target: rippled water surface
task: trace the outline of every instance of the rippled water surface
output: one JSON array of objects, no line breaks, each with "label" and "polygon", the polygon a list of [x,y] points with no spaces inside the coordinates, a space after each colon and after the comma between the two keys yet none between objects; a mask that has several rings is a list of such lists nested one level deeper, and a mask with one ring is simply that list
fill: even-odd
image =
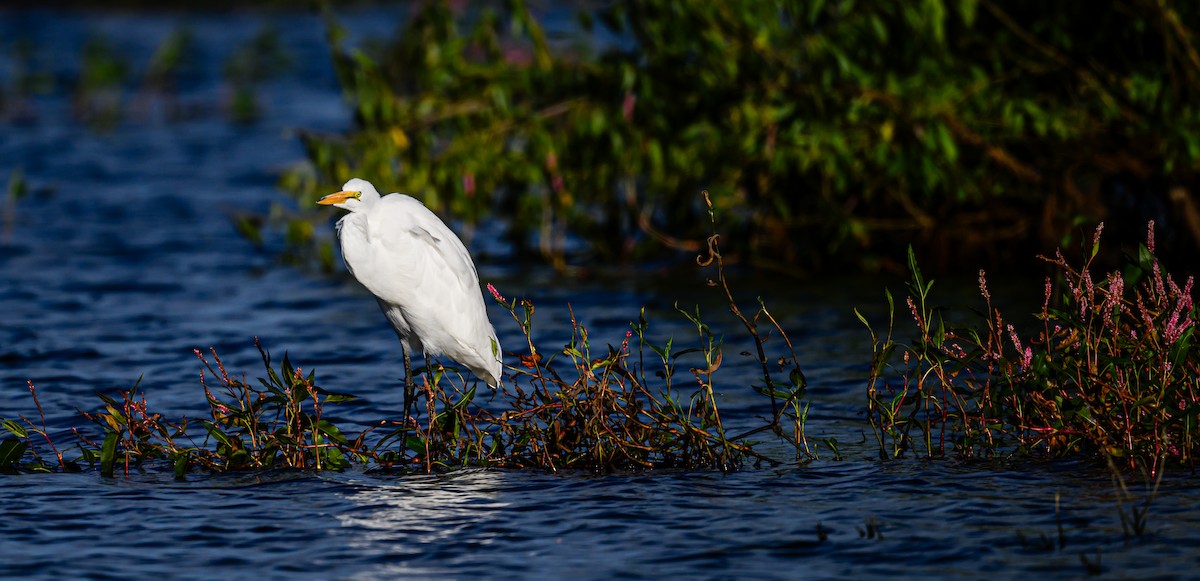
[{"label": "rippled water surface", "polygon": [[[882,302],[880,284],[844,281],[753,282],[793,334],[812,387],[811,439],[835,438],[844,460],[822,459],[806,466],[748,467],[741,472],[595,476],[471,470],[445,476],[394,476],[362,473],[191,475],[182,483],[154,471],[106,481],[96,473],[0,476],[0,575],[39,578],[391,578],[629,578],[1086,577],[1083,555],[1109,578],[1192,577],[1200,560],[1200,495],[1190,474],[1170,474],[1150,509],[1147,535],[1126,540],[1113,483],[1106,471],[1078,463],[1041,463],[1007,467],[919,461],[878,462],[861,416],[864,362],[870,347],[849,307]],[[216,347],[230,368],[253,374],[260,368],[251,338],[317,372],[320,385],[364,397],[336,413],[351,427],[398,415],[399,347],[371,298],[353,282],[284,266],[234,233],[229,212],[265,209],[282,195],[274,189],[278,172],[303,158],[295,130],[335,131],[350,123],[327,61],[320,21],[305,14],[60,13],[0,10],[0,78],[6,91],[0,121],[0,176],[21,167],[34,190],[5,208],[0,225],[0,417],[37,416],[25,382],[35,382],[50,430],[62,442],[83,422],[74,409],[96,405],[94,392],[129,386],[139,379],[153,407],[169,415],[199,415],[205,408],[192,348]],[[496,259],[480,266],[481,277],[510,294],[534,299],[547,337],[564,329],[566,302],[597,336],[616,344],[641,305],[647,305],[657,337],[675,336],[678,346],[694,334],[670,307],[697,303],[720,322],[721,304],[692,279],[665,281],[655,272],[596,282],[558,281],[548,274],[515,273]],[[168,33],[181,25],[192,31],[203,58],[185,77],[178,98],[194,115],[172,120],[155,102],[137,104],[130,88],[125,118],[109,131],[89,128],[74,115],[71,90],[84,40],[100,33],[139,70]],[[227,56],[265,27],[274,27],[293,64],[284,75],[259,87],[264,116],[252,125],[231,123],[221,70]],[[732,424],[752,425],[763,408],[737,381],[753,379],[753,365],[734,355],[747,347],[729,325],[722,409]],[[33,42],[36,68],[52,74],[53,88],[21,98],[10,90],[21,70],[12,56],[21,37]],[[348,15],[357,35],[388,34],[400,10]],[[519,341],[515,324],[493,311],[502,343]]]}]

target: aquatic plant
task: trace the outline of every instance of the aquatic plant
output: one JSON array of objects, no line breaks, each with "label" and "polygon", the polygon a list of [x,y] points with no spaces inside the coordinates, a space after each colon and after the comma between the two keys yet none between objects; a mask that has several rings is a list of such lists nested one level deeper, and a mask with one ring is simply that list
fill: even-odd
[{"label": "aquatic plant", "polygon": [[[11,86],[0,85],[0,116],[34,119],[40,108],[29,99],[37,94],[52,94],[63,85],[70,88],[73,115],[89,128],[98,131],[109,131],[128,118],[161,114],[169,121],[180,121],[205,113],[225,112],[232,122],[245,123],[257,120],[263,113],[263,105],[255,94],[258,88],[291,70],[291,58],[273,27],[265,27],[252,37],[238,44],[222,64],[226,87],[223,103],[179,102],[181,85],[191,73],[195,73],[201,56],[194,35],[185,25],[168,33],[150,55],[134,55],[124,46],[102,33],[91,33],[80,49],[77,75],[60,78],[61,72],[47,67],[39,57],[43,49],[32,38],[16,38],[10,65],[13,71]],[[133,60],[145,60],[144,68],[134,68]]]},{"label": "aquatic plant", "polygon": [[[77,462],[66,460],[55,444],[46,427],[45,415],[40,402],[37,397],[36,388],[32,381],[27,382],[30,394],[38,412],[39,422],[35,423],[22,415],[18,416],[20,422],[10,419],[0,418],[0,426],[11,435],[0,442],[0,473],[11,473],[19,469],[38,471],[51,471],[55,466],[64,471],[79,471]],[[46,450],[54,455],[56,462],[52,463],[44,459],[35,443],[44,441]],[[21,461],[27,453],[32,459],[26,462]]]},{"label": "aquatic plant", "polygon": [[[355,126],[343,134],[303,133],[308,160],[280,180],[299,203],[280,203],[262,223],[289,233],[287,257],[332,265],[327,228],[299,228],[297,222],[326,223],[329,215],[312,210],[313,199],[355,175],[389,185],[469,224],[497,216],[508,224],[507,238],[519,254],[537,256],[558,267],[637,260],[665,250],[699,251],[705,238],[703,208],[694,203],[694,192],[708,187],[717,207],[734,218],[725,235],[754,265],[788,272],[842,268],[882,269],[902,264],[905,243],[937,268],[975,263],[981,253],[1010,266],[1108,215],[1114,236],[1136,231],[1148,217],[1193,224],[1200,216],[1194,168],[1200,157],[1200,61],[1191,28],[1200,16],[1200,4],[1184,2],[1125,2],[1099,19],[1089,7],[1039,2],[931,0],[905,3],[789,0],[784,2],[685,2],[678,0],[624,0],[582,12],[578,28],[545,22],[524,1],[512,0],[501,10],[459,10],[441,2],[420,3],[391,38],[355,46],[327,3],[327,25],[335,71],[354,114]],[[1199,241],[1182,234],[1172,243],[1191,250]]]},{"label": "aquatic plant", "polygon": [[[710,380],[721,358],[718,342],[704,323],[698,323],[701,347],[673,352],[647,343],[644,335],[649,325],[642,317],[617,345],[594,345],[586,326],[571,316],[571,338],[561,349],[547,355],[530,341],[535,309],[529,300],[505,300],[496,292],[496,298],[511,314],[524,333],[528,352],[518,355],[520,364],[498,394],[502,406],[475,405],[475,388],[466,388],[461,377],[439,368],[424,386],[428,411],[425,424],[418,427],[408,446],[419,452],[415,460],[429,470],[470,464],[500,467],[581,470],[600,472],[639,470],[669,467],[700,469],[736,469],[746,456],[757,456],[748,445],[731,441],[725,433]],[[689,351],[699,352],[710,367],[689,369],[697,383],[690,388],[672,385],[678,360]],[[647,347],[658,356],[663,384],[660,392],[646,377],[646,369],[638,364]]]},{"label": "aquatic plant", "polygon": [[[41,421],[36,423],[21,415],[18,421],[0,417],[0,426],[10,435],[0,442],[0,471],[80,470],[80,464],[98,464],[102,476],[113,477],[118,466],[126,476],[131,469],[167,463],[181,479],[189,470],[196,467],[216,472],[276,468],[341,469],[368,456],[361,440],[349,441],[337,426],[322,417],[324,406],[351,400],[353,396],[328,392],[313,384],[314,374],[292,367],[286,355],[276,371],[267,352],[256,341],[267,375],[255,384],[229,374],[215,351],[211,351],[212,362],[200,349],[194,350],[203,367],[199,379],[208,401],[210,419],[194,420],[186,417],[172,421],[153,411],[138,383],[113,395],[97,393],[102,405],[98,411],[79,413],[98,427],[103,435],[99,443],[78,427],[72,429],[75,457],[67,460],[45,426],[44,414],[32,381],[28,386]],[[51,452],[57,462],[45,461],[39,448]],[[220,384],[214,388],[208,383],[215,379]]]},{"label": "aquatic plant", "polygon": [[[815,456],[803,432],[807,415],[806,382],[788,337],[763,304],[749,319],[738,308],[726,278],[716,233],[709,238],[708,252],[696,262],[717,272],[710,285],[721,289],[729,307],[746,328],[754,342],[765,385],[752,387],[770,400],[771,420],[764,426],[736,436],[726,433],[714,387],[714,378],[723,361],[723,338],[702,320],[699,310],[676,309],[696,327],[698,346],[680,349],[674,338],[659,346],[648,340],[650,325],[643,311],[618,344],[597,349],[585,326],[571,315],[571,338],[561,349],[548,355],[531,340],[535,306],[526,299],[505,299],[493,286],[488,289],[523,331],[526,352],[517,354],[520,363],[498,397],[506,402],[499,413],[469,404],[476,393],[467,389],[460,376],[450,389],[426,390],[429,420],[410,444],[416,450],[440,450],[418,458],[431,470],[439,457],[462,464],[477,463],[494,466],[551,469],[583,469],[600,472],[670,467],[730,470],[748,458],[777,463],[755,451],[749,437],[767,430],[796,447],[797,459],[808,460]],[[757,329],[762,318],[786,345],[769,360],[765,354],[766,338]],[[686,368],[694,381],[676,381],[687,355],[695,358],[698,364]],[[775,361],[789,382],[773,381],[769,362]],[[449,376],[438,371],[433,384]]]},{"label": "aquatic plant", "polygon": [[126,60],[115,48],[107,37],[100,35],[93,35],[86,40],[81,50],[81,68],[75,89],[74,100],[75,114],[93,128],[103,130],[112,129],[122,118],[122,85],[128,77],[130,68]]},{"label": "aquatic plant", "polygon": [[979,273],[979,291],[984,303],[982,320],[973,325],[953,324],[931,300],[932,280],[925,280],[910,250],[907,311],[917,329],[911,343],[895,340],[895,306],[890,292],[886,294],[892,318],[885,335],[871,331],[875,354],[868,391],[868,414],[884,458],[907,454],[976,456],[1015,452],[1111,456],[1158,473],[1165,464],[1193,465],[1200,448],[1200,356],[1194,336],[1197,313],[1192,297],[1193,278],[1180,285],[1161,265],[1155,253],[1154,222],[1150,222],[1144,242],[1124,272],[1093,273],[1093,266],[1100,249],[1102,226],[1098,227],[1077,268],[1059,252],[1044,261],[1054,268],[1060,280],[1046,279],[1038,333],[1023,336],[993,304],[984,271]]},{"label": "aquatic plant", "polygon": [[3,208],[0,212],[0,243],[7,244],[11,242],[14,229],[15,217],[15,209],[17,201],[26,196],[29,191],[29,186],[21,167],[16,167],[9,173],[3,204]]},{"label": "aquatic plant", "polygon": [[291,59],[283,47],[277,30],[272,27],[264,27],[253,38],[239,46],[227,59],[224,64],[224,75],[232,93],[227,104],[228,113],[234,122],[249,123],[258,119],[262,114],[262,104],[256,96],[256,89],[260,84],[278,77],[293,65]]},{"label": "aquatic plant", "polygon": [[[490,284],[487,289],[521,329],[525,344],[505,357],[513,364],[500,390],[486,399],[478,396],[476,383],[456,369],[435,364],[415,370],[423,414],[408,424],[386,421],[351,437],[326,417],[324,408],[353,398],[318,387],[315,372],[304,373],[285,356],[278,366],[256,341],[267,374],[256,383],[229,373],[216,352],[195,351],[202,364],[200,381],[209,405],[208,419],[169,421],[153,411],[137,385],[114,396],[101,393],[102,409],[82,414],[104,433],[98,442],[75,430],[80,462],[99,464],[102,476],[166,462],[180,478],[193,468],[215,471],[285,468],[319,470],[340,469],[353,465],[434,472],[465,466],[606,472],[669,468],[735,470],[747,461],[778,463],[754,450],[753,437],[766,432],[795,446],[797,461],[817,457],[803,433],[808,411],[805,377],[787,335],[763,303],[748,317],[739,309],[727,278],[716,232],[696,262],[716,275],[709,283],[718,290],[753,342],[763,384],[749,386],[769,400],[770,418],[764,425],[737,435],[728,433],[714,383],[723,361],[724,337],[703,320],[699,309],[676,309],[696,329],[691,341],[671,339],[656,345],[644,309],[616,344],[598,342],[568,306],[572,330],[561,347],[548,348],[533,343],[535,306],[529,299],[507,299]],[[54,467],[37,456],[39,434],[52,449],[55,445],[46,430],[30,422],[0,421],[11,437],[0,443],[0,470],[48,470]],[[54,448],[61,469],[66,467],[62,455]]]}]

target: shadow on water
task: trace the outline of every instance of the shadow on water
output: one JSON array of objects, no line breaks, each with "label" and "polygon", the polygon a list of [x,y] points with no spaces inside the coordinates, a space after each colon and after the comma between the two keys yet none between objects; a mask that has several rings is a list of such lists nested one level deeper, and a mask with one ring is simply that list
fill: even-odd
[{"label": "shadow on water", "polygon": [[[835,280],[798,283],[735,281],[750,304],[761,293],[798,344],[814,401],[809,439],[835,439],[845,460],[733,472],[596,476],[469,470],[445,476],[381,476],[352,471],[338,474],[190,475],[184,483],[152,470],[108,481],[94,473],[0,476],[0,559],[6,575],[26,577],[411,577],[768,578],[1086,576],[1081,552],[1114,577],[1176,577],[1194,565],[1200,514],[1188,476],[1170,477],[1152,507],[1148,535],[1125,540],[1118,512],[1118,496],[1106,471],[1075,463],[998,466],[878,460],[861,415],[867,337],[849,308],[883,303],[878,281]],[[399,358],[394,336],[365,292],[345,279],[328,280],[282,266],[238,236],[228,213],[245,208],[264,210],[273,196],[276,170],[303,158],[295,129],[338,130],[350,122],[330,69],[319,20],[306,14],[101,14],[0,9],[0,49],[12,56],[17,38],[31,38],[51,88],[14,98],[15,57],[0,57],[5,104],[0,135],[0,174],[21,167],[32,190],[13,205],[11,237],[0,245],[0,416],[35,415],[25,381],[36,383],[49,427],[63,442],[80,422],[74,406],[99,404],[92,392],[141,384],[157,408],[175,418],[205,410],[192,348],[214,346],[230,368],[255,373],[260,364],[251,337],[260,336],[271,351],[317,371],[320,385],[364,397],[337,413],[361,425],[399,414]],[[698,304],[713,324],[728,328],[728,354],[745,350],[723,307],[698,278],[664,281],[660,275],[581,283],[484,264],[480,273],[508,295],[527,296],[539,304],[543,337],[563,337],[568,302],[600,342],[619,343],[639,308],[646,305],[656,335],[686,341],[695,331],[674,309]],[[94,130],[74,114],[69,82],[85,39],[99,33],[137,64],[178,27],[186,27],[203,50],[196,66],[180,79],[177,98],[202,114],[175,119],[128,114],[107,130]],[[223,61],[265,27],[273,27],[293,66],[284,75],[259,84],[260,117],[252,123],[235,122],[223,113]],[[752,425],[763,404],[734,378],[717,385],[726,413]],[[365,11],[349,17],[366,34],[390,33],[395,13]],[[727,377],[755,377],[754,361],[735,355],[725,362]],[[519,339],[515,326],[493,311],[503,343]]]}]

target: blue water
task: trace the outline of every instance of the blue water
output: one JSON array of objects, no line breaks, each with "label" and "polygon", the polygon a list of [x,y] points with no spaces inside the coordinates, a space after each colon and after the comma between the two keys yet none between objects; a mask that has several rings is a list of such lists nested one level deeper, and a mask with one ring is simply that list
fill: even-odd
[{"label": "blue water", "polygon": [[[726,474],[704,472],[601,476],[470,470],[442,476],[379,475],[356,470],[339,473],[190,474],[185,482],[153,469],[105,480],[96,472],[0,476],[0,576],[32,578],[516,578],[839,578],[915,577],[1077,578],[1089,575],[1080,555],[1100,564],[1102,578],[1192,577],[1200,557],[1200,494],[1190,473],[1170,473],[1149,512],[1147,534],[1126,539],[1119,516],[1121,499],[1107,470],[1079,462],[1029,462],[1011,466],[913,461],[880,462],[862,413],[869,344],[850,307],[882,304],[882,283],[844,280],[743,282],[748,305],[761,293],[796,341],[812,390],[811,442],[836,439],[842,460],[820,443],[821,459],[802,467],[790,462],[787,448],[770,442],[762,448],[785,463]],[[251,339],[317,373],[318,384],[364,398],[334,413],[350,429],[399,415],[399,345],[370,297],[352,281],[280,264],[270,249],[258,250],[235,233],[229,213],[268,210],[272,201],[287,201],[274,187],[279,171],[303,160],[296,130],[337,131],[351,122],[329,66],[321,23],[310,14],[233,12],[216,14],[9,11],[0,11],[0,178],[20,167],[33,189],[0,215],[0,417],[39,420],[26,384],[33,381],[55,441],[70,445],[72,428],[87,425],[74,408],[95,408],[95,392],[130,386],[140,378],[151,407],[170,417],[202,415],[206,409],[193,349],[215,347],[231,370],[255,377],[261,367]],[[749,348],[715,295],[694,277],[633,269],[623,279],[561,280],[546,271],[510,268],[499,260],[480,265],[481,279],[538,304],[539,339],[566,342],[567,302],[600,342],[617,343],[646,304],[655,337],[693,345],[695,332],[671,307],[697,305],[726,335],[726,358],[717,382],[724,417],[734,428],[752,426],[766,410],[744,384],[755,380],[753,363],[737,354]],[[180,85],[177,99],[190,114],[174,117],[162,95],[138,95],[132,80],[123,91],[121,120],[111,129],[95,129],[74,112],[71,85],[85,38],[102,33],[138,72],[164,37],[181,25],[193,32],[201,55]],[[251,125],[231,122],[221,65],[230,53],[268,25],[277,31],[293,67],[257,89],[264,115]],[[47,90],[17,97],[15,45],[22,36],[34,43],[34,68],[53,79]],[[359,36],[388,34],[403,11],[374,9],[346,15]],[[522,339],[506,313],[491,312],[503,343],[513,349]],[[1129,491],[1142,501],[1147,488],[1135,478]]]}]

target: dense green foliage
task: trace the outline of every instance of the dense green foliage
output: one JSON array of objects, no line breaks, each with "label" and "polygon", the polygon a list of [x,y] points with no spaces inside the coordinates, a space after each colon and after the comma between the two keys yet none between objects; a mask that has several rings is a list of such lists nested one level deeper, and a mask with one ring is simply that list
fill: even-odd
[{"label": "dense green foliage", "polygon": [[[507,220],[515,247],[537,252],[560,267],[571,260],[633,260],[666,248],[701,248],[705,222],[695,194],[706,187],[729,223],[731,245],[760,265],[789,270],[902,264],[901,250],[911,241],[929,266],[1020,260],[1059,247],[1081,226],[1107,220],[1111,236],[1134,241],[1147,218],[1164,225],[1162,245],[1194,250],[1200,237],[1196,174],[1200,153],[1200,61],[1192,30],[1200,21],[1200,5],[1191,2],[1126,0],[1104,4],[980,0],[712,2],[625,0],[581,16],[583,32],[553,41],[536,15],[516,0],[502,13],[459,13],[438,2],[425,3],[388,42],[351,47],[333,15],[328,17],[336,70],[358,120],[347,135],[306,135],[311,165],[290,173],[282,182],[299,196],[301,213],[288,215],[290,240],[300,249],[327,246],[326,229],[303,225],[324,217],[310,209],[311,201],[355,175],[416,196],[439,211],[471,223],[496,215]],[[572,257],[573,237],[588,243]]]}]

